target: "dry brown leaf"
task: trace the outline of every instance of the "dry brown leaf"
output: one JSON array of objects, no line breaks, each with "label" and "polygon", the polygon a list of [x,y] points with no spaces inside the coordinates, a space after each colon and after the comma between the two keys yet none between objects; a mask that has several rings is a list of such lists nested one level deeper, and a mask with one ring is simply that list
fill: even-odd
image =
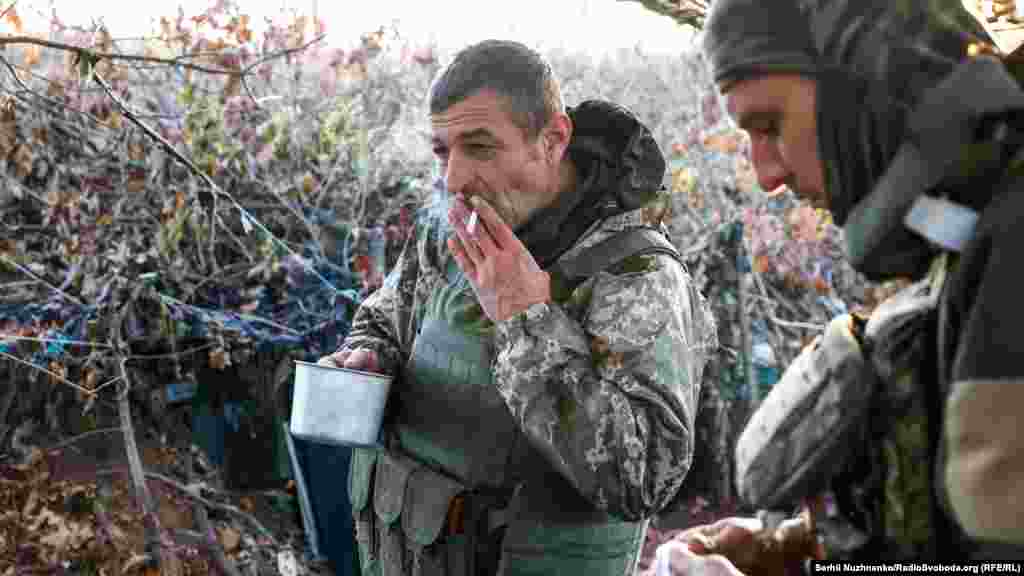
[{"label": "dry brown leaf", "polygon": [[224,370],[227,364],[227,354],[223,348],[217,348],[209,352],[209,363],[210,367],[219,370]]},{"label": "dry brown leaf", "polygon": [[98,372],[94,368],[90,367],[86,371],[84,382],[84,387],[90,389],[94,389],[98,382]]},{"label": "dry brown leaf", "polygon": [[695,187],[693,187],[688,195],[688,204],[693,208],[697,210],[703,209],[705,205],[705,198],[704,193]]},{"label": "dry brown leaf", "polygon": [[120,112],[114,109],[106,120],[106,124],[113,130],[120,130],[123,124],[123,118]]},{"label": "dry brown leaf", "polygon": [[681,168],[672,172],[672,192],[680,194],[688,194],[695,188],[695,178],[691,172],[685,168]]},{"label": "dry brown leaf", "polygon": [[29,495],[22,509],[22,514],[25,516],[32,516],[39,504],[40,498],[38,491],[33,490]]},{"label": "dry brown leaf", "polygon": [[759,273],[765,273],[768,271],[770,263],[768,256],[764,254],[759,254],[761,255],[756,256],[754,262],[754,269]]},{"label": "dry brown leaf", "polygon": [[162,40],[169,40],[175,36],[172,29],[170,20],[166,17],[160,17],[161,37]]},{"label": "dry brown leaf", "polygon": [[13,124],[16,119],[16,107],[14,98],[8,95],[4,95],[0,101],[0,122],[6,123],[10,123],[10,129],[13,130],[14,126]]},{"label": "dry brown leaf", "polygon": [[5,19],[14,29],[16,33],[21,34],[24,30],[22,21],[14,5],[11,5],[6,11]]},{"label": "dry brown leaf", "polygon": [[50,379],[52,384],[58,385],[63,383],[61,379],[66,377],[66,369],[64,365],[55,361],[51,361],[48,368],[51,373]]},{"label": "dry brown leaf", "polygon": [[[126,561],[121,570],[120,574],[130,574],[148,562],[148,556],[133,553],[131,557]],[[159,576],[159,571],[153,568],[147,567],[144,574],[148,575]]]},{"label": "dry brown leaf", "polygon": [[137,193],[145,189],[145,178],[136,177],[129,179],[126,183],[126,190],[131,193]]},{"label": "dry brown leaf", "polygon": [[248,27],[250,19],[249,15],[243,14],[239,16],[238,24],[234,32],[236,38],[239,43],[246,43],[252,40],[252,32]]},{"label": "dry brown leaf", "polygon": [[180,190],[178,190],[175,195],[175,210],[180,212],[185,208],[186,204],[187,198],[184,192]]},{"label": "dry brown leaf", "polygon": [[49,81],[47,84],[47,88],[46,92],[47,96],[54,99],[58,99],[64,96],[65,92],[65,88],[60,82],[54,81]]},{"label": "dry brown leaf", "polygon": [[145,149],[142,143],[137,141],[133,141],[128,143],[128,158],[133,161],[142,161],[145,157]]},{"label": "dry brown leaf", "polygon": [[41,59],[41,47],[33,44],[24,47],[24,60],[23,62],[24,66],[31,68],[38,64]]},{"label": "dry brown leaf", "polygon": [[94,44],[94,48],[101,52],[104,52],[108,53],[113,51],[113,39],[109,31],[105,28],[101,28],[98,32]]},{"label": "dry brown leaf", "polygon": [[38,541],[59,551],[77,549],[94,538],[95,534],[92,528],[87,524],[72,522],[63,517],[57,515],[47,508],[37,518],[33,531],[39,531],[49,526],[50,531]]},{"label": "dry brown leaf", "polygon": [[229,553],[233,552],[239,548],[241,537],[239,532],[229,527],[226,527],[218,529],[218,540],[226,552]]},{"label": "dry brown leaf", "polygon": [[23,179],[27,177],[31,174],[33,157],[31,152],[28,146],[24,144],[19,144],[16,150],[13,158],[15,165],[17,175],[19,179]]},{"label": "dry brown leaf", "polygon": [[224,89],[224,98],[231,98],[236,96],[240,93],[241,85],[241,76],[237,74],[230,74]]}]

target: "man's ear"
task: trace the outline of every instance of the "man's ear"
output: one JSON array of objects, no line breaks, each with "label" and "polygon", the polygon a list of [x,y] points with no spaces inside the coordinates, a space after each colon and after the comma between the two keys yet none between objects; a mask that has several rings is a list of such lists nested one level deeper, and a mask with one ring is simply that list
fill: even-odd
[{"label": "man's ear", "polygon": [[567,114],[559,113],[549,121],[544,137],[545,156],[549,162],[560,162],[571,140],[573,129],[572,121]]}]

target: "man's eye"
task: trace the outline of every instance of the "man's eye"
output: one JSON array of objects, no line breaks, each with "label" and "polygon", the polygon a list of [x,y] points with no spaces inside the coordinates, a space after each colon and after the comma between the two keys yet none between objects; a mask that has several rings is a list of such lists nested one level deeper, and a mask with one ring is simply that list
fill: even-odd
[{"label": "man's eye", "polygon": [[470,143],[465,146],[468,151],[477,155],[488,154],[493,151],[493,147],[489,145],[485,144],[475,143]]}]

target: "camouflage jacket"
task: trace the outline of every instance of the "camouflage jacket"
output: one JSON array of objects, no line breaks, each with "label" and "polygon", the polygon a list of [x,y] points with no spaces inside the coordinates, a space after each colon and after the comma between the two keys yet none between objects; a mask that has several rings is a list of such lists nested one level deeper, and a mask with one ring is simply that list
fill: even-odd
[{"label": "camouflage jacket", "polygon": [[[716,341],[713,317],[685,269],[669,256],[659,255],[633,257],[577,286],[500,323],[490,330],[494,380],[514,419],[528,439],[573,486],[598,509],[629,521],[652,516],[675,496],[690,466],[693,449],[693,432],[702,370]],[[419,222],[382,287],[369,296],[355,315],[352,329],[341,349],[369,349],[377,352],[383,369],[398,375],[410,353],[432,293],[448,284],[444,272],[452,259],[444,243],[449,232],[443,218],[426,218]],[[562,258],[568,258],[618,231],[637,226],[661,226],[669,205],[668,193],[659,193],[642,208],[612,216],[591,227]]]}]

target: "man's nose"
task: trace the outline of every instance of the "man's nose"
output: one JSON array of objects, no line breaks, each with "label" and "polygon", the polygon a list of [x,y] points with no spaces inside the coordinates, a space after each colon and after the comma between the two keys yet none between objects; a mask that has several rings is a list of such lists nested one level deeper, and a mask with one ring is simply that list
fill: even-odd
[{"label": "man's nose", "polygon": [[472,176],[467,163],[458,154],[452,153],[448,157],[445,169],[445,181],[447,190],[453,194],[460,194],[467,193],[465,189]]},{"label": "man's nose", "polygon": [[759,186],[766,192],[770,192],[782,186],[790,175],[779,151],[775,139],[757,138],[751,140],[751,161],[757,176]]}]

